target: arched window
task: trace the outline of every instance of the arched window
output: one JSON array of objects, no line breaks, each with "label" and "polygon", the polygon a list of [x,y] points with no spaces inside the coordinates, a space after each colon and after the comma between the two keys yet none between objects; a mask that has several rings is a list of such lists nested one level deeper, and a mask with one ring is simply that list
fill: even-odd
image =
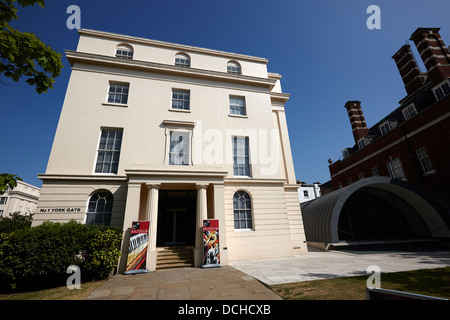
[{"label": "arched window", "polygon": [[116,50],[116,57],[124,59],[133,59],[133,53],[134,51],[132,47],[131,46],[122,44],[123,45],[119,45]]},{"label": "arched window", "polygon": [[190,67],[190,58],[187,54],[179,53],[175,55],[175,65],[177,66],[186,67]]},{"label": "arched window", "polygon": [[234,195],[233,199],[234,221],[234,229],[252,229],[253,227],[252,218],[251,199],[248,193],[244,191],[237,191]]},{"label": "arched window", "polygon": [[227,64],[227,72],[233,74],[241,74],[241,67],[237,62],[233,61],[229,61]]},{"label": "arched window", "polygon": [[111,217],[113,204],[113,195],[108,191],[97,191],[91,196],[89,201],[86,220],[86,224],[91,225],[100,225],[109,226],[111,221]]}]

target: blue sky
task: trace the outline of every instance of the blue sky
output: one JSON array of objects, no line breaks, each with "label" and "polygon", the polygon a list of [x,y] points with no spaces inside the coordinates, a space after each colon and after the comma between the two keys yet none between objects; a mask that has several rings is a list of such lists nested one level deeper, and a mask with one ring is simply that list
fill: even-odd
[{"label": "blue sky", "polygon": [[[398,101],[406,95],[401,78],[391,57],[409,38],[418,27],[441,27],[440,33],[445,43],[450,46],[450,0],[369,0],[280,0],[276,1],[260,0],[201,0],[187,1],[169,0],[164,1],[46,0],[46,7],[19,8],[19,20],[13,24],[21,31],[33,32],[62,55],[65,49],[76,50],[79,33],[66,27],[67,7],[74,4],[81,8],[81,27],[256,56],[267,58],[269,71],[282,74],[282,90],[292,96],[286,107],[286,112],[297,179],[311,183],[315,181],[325,182],[330,179],[327,160],[339,158],[343,149],[354,144],[351,129],[343,104],[349,100],[360,100],[368,126],[373,125],[398,106]],[[8,85],[0,85],[0,111],[1,131],[0,172],[16,173],[25,181],[37,186],[42,186],[36,174],[45,172],[71,71],[69,63],[63,58],[64,69],[54,85],[54,89],[40,95],[22,80],[16,83],[8,79]],[[369,30],[365,24],[370,15],[365,12],[370,5],[378,5],[381,10],[381,29]]]}]

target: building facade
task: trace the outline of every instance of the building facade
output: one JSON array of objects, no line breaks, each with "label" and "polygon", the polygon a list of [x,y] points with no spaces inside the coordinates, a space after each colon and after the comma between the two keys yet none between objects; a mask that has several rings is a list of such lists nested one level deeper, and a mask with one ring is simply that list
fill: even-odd
[{"label": "building facade", "polygon": [[6,217],[12,213],[18,212],[21,214],[27,214],[34,213],[37,205],[40,193],[40,188],[29,184],[22,181],[17,181],[17,186],[13,189],[7,188],[4,194],[0,195],[0,217]]},{"label": "building facade", "polygon": [[424,192],[442,211],[450,214],[450,170],[449,166],[450,158],[450,54],[439,33],[440,28],[418,28],[411,36],[410,40],[414,42],[427,70],[421,73],[408,44],[403,46],[393,56],[405,86],[407,94],[400,102],[400,106],[369,129],[365,121],[360,101],[348,101],[345,105],[351,124],[355,145],[343,151],[343,159],[331,163],[329,167],[333,188],[336,190],[368,177],[385,176],[404,181]]},{"label": "building facade", "polygon": [[328,249],[334,247],[359,245],[407,245],[421,243],[434,243],[447,242],[450,237],[450,214],[448,205],[450,198],[450,172],[448,164],[450,163],[450,56],[437,28],[419,28],[412,34],[411,39],[415,44],[428,71],[420,72],[409,45],[404,45],[393,55],[408,94],[400,102],[400,106],[370,128],[366,124],[360,101],[348,101],[345,105],[350,121],[355,144],[343,150],[343,158],[334,162],[329,160],[331,183],[334,191],[324,194],[320,198],[302,204],[301,208],[307,242],[311,246]]},{"label": "building facade", "polygon": [[317,182],[310,184],[302,182],[299,187],[298,192],[299,202],[302,203],[313,200],[321,196],[321,184]]},{"label": "building facade", "polygon": [[147,264],[149,270],[156,269],[157,253],[160,247],[179,245],[192,246],[195,266],[200,266],[202,261],[201,227],[203,219],[219,219],[220,255],[222,265],[235,260],[289,256],[306,251],[306,247],[284,107],[290,95],[282,92],[280,83],[281,75],[267,71],[268,59],[91,30],[79,30],[80,39],[76,51],[65,51],[72,71],[46,172],[38,176],[44,182],[33,225],[37,225],[46,220],[65,222],[74,219],[83,223],[112,225],[124,229],[123,253],[125,257],[132,221],[149,220],[150,224]]}]

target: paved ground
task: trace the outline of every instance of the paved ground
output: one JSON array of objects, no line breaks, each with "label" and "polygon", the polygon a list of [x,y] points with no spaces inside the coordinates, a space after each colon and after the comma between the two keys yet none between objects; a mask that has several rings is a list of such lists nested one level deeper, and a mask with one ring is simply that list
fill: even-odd
[{"label": "paved ground", "polygon": [[320,279],[361,275],[367,274],[367,267],[374,265],[378,266],[381,272],[393,272],[450,266],[450,251],[412,251],[408,252],[400,251],[321,251],[313,249],[308,253],[290,258],[276,259],[268,259],[234,262],[220,268],[189,268],[161,270],[145,274],[131,275],[116,275],[99,287],[88,296],[87,300],[122,300],[129,299],[140,300],[144,299],[161,300],[279,300],[282,299],[263,284],[272,285],[283,283],[307,281]]},{"label": "paved ground", "polygon": [[278,295],[261,283],[250,276],[229,266],[224,266],[220,268],[186,268],[159,270],[145,274],[127,275],[123,275],[119,274],[114,276],[91,293],[86,300],[125,300],[129,299],[136,300],[282,300]]},{"label": "paved ground", "polygon": [[368,267],[374,265],[378,266],[381,272],[393,272],[442,267],[450,266],[450,251],[351,251],[322,251],[313,249],[306,254],[296,256],[292,258],[274,259],[266,259],[237,262],[229,264],[234,268],[242,271],[268,285],[272,285],[284,283],[308,281],[321,279],[362,275],[367,274]]}]

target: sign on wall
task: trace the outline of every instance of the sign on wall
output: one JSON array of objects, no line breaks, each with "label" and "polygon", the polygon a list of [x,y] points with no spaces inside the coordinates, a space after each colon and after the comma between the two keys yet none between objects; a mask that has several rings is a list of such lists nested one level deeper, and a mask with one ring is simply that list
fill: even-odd
[{"label": "sign on wall", "polygon": [[131,228],[129,244],[128,255],[126,270],[123,274],[129,274],[144,273],[149,271],[146,269],[147,251],[149,239],[149,229],[150,221],[134,221]]},{"label": "sign on wall", "polygon": [[208,219],[203,221],[203,261],[202,266],[203,268],[214,267],[221,267],[220,260],[219,237],[219,220],[215,219]]}]

